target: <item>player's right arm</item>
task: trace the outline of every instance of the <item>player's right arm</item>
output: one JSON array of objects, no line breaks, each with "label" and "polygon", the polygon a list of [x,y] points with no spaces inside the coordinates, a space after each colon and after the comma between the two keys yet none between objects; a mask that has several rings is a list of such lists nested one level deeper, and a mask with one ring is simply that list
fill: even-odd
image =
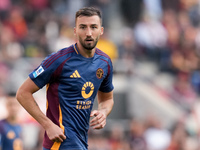
[{"label": "player's right arm", "polygon": [[18,101],[26,110],[45,130],[50,140],[58,142],[63,142],[64,139],[66,139],[66,137],[63,132],[63,130],[51,121],[41,110],[37,104],[33,96],[33,93],[37,92],[39,89],[39,87],[29,78],[28,77],[18,90],[16,96],[16,97]]}]

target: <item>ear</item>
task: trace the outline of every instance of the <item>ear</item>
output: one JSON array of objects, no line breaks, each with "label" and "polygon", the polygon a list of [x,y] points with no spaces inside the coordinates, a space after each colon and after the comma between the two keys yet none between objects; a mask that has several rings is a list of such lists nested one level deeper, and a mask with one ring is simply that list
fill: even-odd
[{"label": "ear", "polygon": [[103,35],[104,31],[104,27],[101,27],[101,31],[100,35]]},{"label": "ear", "polygon": [[74,34],[76,37],[76,27],[74,27]]}]

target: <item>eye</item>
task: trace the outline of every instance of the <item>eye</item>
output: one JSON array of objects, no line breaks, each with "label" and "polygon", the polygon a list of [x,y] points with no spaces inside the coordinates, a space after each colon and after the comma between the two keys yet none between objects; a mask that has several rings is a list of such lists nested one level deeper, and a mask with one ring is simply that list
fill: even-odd
[{"label": "eye", "polygon": [[85,26],[80,26],[80,29],[85,29]]},{"label": "eye", "polygon": [[93,26],[90,28],[94,29],[97,29],[97,26]]}]

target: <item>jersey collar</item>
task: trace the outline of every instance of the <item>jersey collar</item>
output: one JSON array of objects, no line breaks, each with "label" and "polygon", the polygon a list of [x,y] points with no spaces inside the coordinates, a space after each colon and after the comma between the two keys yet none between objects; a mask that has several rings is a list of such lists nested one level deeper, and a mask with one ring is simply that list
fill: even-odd
[{"label": "jersey collar", "polygon": [[79,54],[77,47],[77,43],[76,42],[73,46],[76,53]]}]

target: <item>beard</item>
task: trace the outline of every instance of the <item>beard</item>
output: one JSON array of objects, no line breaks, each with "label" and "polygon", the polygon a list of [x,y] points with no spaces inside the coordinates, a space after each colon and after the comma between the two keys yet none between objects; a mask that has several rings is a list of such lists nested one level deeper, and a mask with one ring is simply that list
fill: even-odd
[{"label": "beard", "polygon": [[[96,47],[99,37],[98,36],[95,40],[90,38],[85,38],[87,39],[83,40],[80,38],[79,39],[80,43],[84,49],[89,50],[91,50]],[[91,43],[87,43],[84,41],[88,41],[87,40],[93,41]]]}]

